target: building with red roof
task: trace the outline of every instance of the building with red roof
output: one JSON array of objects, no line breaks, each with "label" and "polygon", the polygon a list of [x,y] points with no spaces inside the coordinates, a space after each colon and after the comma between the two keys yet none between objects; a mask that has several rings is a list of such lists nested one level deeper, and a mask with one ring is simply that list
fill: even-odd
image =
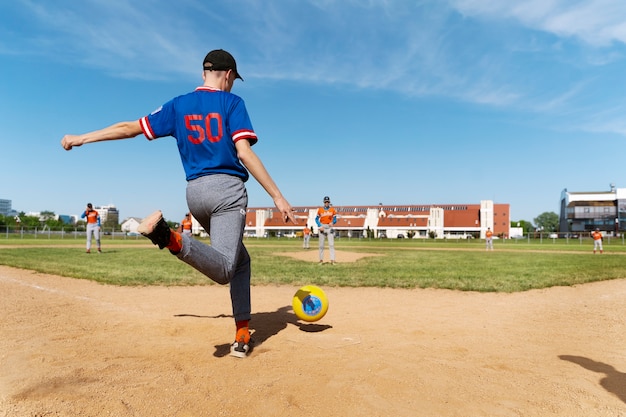
[{"label": "building with red roof", "polygon": [[[334,227],[337,236],[355,238],[366,237],[379,238],[383,237],[392,238],[402,237],[415,239],[432,237],[441,239],[484,238],[486,230],[490,228],[496,236],[507,238],[510,234],[510,204],[495,204],[489,200],[483,200],[479,204],[409,205],[343,206],[333,206],[337,211],[337,221]],[[284,223],[281,215],[275,207],[249,207],[246,216],[245,236],[250,237],[285,236],[294,237],[307,225],[312,228],[314,235],[317,231],[315,220],[318,206],[311,207],[295,207],[295,214],[298,224]]]}]

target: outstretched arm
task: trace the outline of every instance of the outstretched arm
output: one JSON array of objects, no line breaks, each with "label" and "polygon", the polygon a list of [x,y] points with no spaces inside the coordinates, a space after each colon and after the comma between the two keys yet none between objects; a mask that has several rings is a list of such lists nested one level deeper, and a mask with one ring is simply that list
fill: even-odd
[{"label": "outstretched arm", "polygon": [[252,175],[273,199],[274,203],[281,213],[285,221],[290,220],[295,224],[298,224],[294,216],[292,207],[284,197],[259,158],[253,150],[247,140],[240,140],[236,142],[236,148],[238,153],[238,157]]},{"label": "outstretched arm", "polygon": [[133,121],[120,122],[99,130],[94,131],[79,135],[65,135],[60,142],[65,150],[70,150],[74,147],[77,147],[87,143],[132,138],[142,133],[141,124],[140,126],[139,120]]}]

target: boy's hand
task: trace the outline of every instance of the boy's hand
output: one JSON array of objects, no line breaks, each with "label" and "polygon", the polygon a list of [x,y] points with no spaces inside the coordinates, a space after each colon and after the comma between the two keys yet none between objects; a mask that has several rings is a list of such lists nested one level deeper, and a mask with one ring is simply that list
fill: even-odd
[{"label": "boy's hand", "polygon": [[80,146],[83,144],[81,143],[80,142],[80,137],[77,135],[65,135],[62,139],[61,144],[65,150],[70,150],[75,146]]}]

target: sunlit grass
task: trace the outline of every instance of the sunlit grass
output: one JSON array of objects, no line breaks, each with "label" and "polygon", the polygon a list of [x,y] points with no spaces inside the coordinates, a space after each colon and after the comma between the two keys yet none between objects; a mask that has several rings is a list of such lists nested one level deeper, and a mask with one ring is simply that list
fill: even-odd
[{"label": "sunlit grass", "polygon": [[[486,252],[481,242],[451,242],[376,240],[339,240],[335,246],[341,251],[375,253],[381,255],[362,258],[355,262],[321,265],[278,254],[301,250],[301,242],[296,240],[277,240],[253,239],[246,242],[253,264],[252,285],[297,285],[313,284],[326,286],[416,288],[445,288],[454,290],[512,292],[555,286],[564,286],[626,277],[626,248],[619,241],[612,245],[605,245],[605,254],[594,256],[590,245],[545,242],[541,244],[510,241],[498,244],[494,252]],[[0,264],[47,273],[117,285],[207,285],[213,283],[209,279],[169,254],[168,250],[161,251],[142,240],[133,242],[123,241],[107,241],[102,254],[84,254],[84,241],[69,245],[66,239],[53,240],[33,239],[14,248],[17,242],[12,239],[10,248],[0,243]]]}]

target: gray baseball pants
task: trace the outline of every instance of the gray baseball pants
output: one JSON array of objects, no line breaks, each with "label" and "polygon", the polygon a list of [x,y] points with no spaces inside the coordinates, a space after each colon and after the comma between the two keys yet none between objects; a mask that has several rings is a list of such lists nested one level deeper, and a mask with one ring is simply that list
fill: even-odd
[{"label": "gray baseball pants", "polygon": [[210,236],[210,245],[204,243],[183,234],[183,247],[177,257],[219,284],[229,284],[234,321],[251,320],[250,280],[251,276],[250,257],[242,241],[248,198],[244,182],[239,177],[223,174],[215,174],[188,181],[186,192],[186,198],[190,212]]},{"label": "gray baseball pants", "polygon": [[92,244],[92,235],[96,242],[97,247],[98,249],[101,247],[100,242],[100,225],[99,227],[97,223],[88,223],[86,229],[87,236],[86,245],[86,249],[90,251]]},{"label": "gray baseball pants", "polygon": [[328,239],[328,243],[330,255],[330,260],[335,261],[334,236],[333,228],[329,225],[323,225],[319,228],[319,260],[323,262],[324,254],[324,247],[326,238]]}]

